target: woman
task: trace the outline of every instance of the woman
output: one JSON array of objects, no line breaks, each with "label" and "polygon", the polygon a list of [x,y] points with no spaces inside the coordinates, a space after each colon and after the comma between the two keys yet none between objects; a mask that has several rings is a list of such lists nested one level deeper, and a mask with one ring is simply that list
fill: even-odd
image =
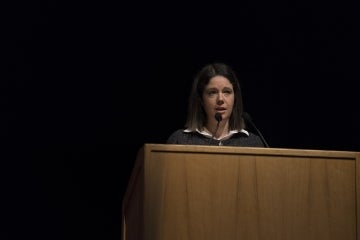
[{"label": "woman", "polygon": [[264,147],[264,144],[259,136],[245,130],[245,123],[242,117],[243,111],[243,106],[240,86],[234,71],[228,65],[221,63],[215,63],[204,66],[196,76],[194,80],[189,100],[188,113],[185,128],[179,129],[171,134],[167,140],[168,144],[214,145],[235,146]]}]

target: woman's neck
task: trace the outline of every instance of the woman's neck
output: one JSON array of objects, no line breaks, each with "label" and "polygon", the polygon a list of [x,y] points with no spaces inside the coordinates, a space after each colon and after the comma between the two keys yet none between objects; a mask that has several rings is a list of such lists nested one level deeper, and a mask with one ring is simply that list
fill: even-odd
[{"label": "woman's neck", "polygon": [[228,134],[229,132],[228,127],[228,123],[226,122],[222,123],[221,121],[218,125],[218,122],[214,123],[205,125],[205,130],[207,131],[212,135],[216,134],[215,135],[215,138],[219,138]]}]

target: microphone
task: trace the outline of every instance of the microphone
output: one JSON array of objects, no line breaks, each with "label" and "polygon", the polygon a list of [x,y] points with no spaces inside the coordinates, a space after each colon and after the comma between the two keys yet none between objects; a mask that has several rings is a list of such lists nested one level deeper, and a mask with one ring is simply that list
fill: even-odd
[{"label": "microphone", "polygon": [[250,116],[247,112],[243,112],[242,115],[242,116],[245,120],[245,121],[249,122],[256,131],[260,137],[262,141],[267,148],[269,148],[269,146],[265,139],[259,130],[253,122],[251,117]]},{"label": "microphone", "polygon": [[221,113],[217,112],[215,115],[215,119],[217,120],[217,125],[215,130],[213,134],[211,139],[210,140],[208,144],[211,145],[211,143],[213,140],[218,130],[219,126],[219,124],[222,119]]},{"label": "microphone", "polygon": [[219,123],[222,119],[221,113],[217,112],[215,115],[215,119],[217,120],[219,126]]}]

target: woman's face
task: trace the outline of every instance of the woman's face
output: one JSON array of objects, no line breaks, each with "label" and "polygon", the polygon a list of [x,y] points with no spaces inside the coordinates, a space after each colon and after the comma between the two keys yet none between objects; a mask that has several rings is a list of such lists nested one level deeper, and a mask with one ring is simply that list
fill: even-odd
[{"label": "woman's face", "polygon": [[232,112],[233,107],[234,103],[234,92],[233,87],[229,80],[222,76],[216,76],[211,78],[207,86],[205,87],[202,98],[203,100],[203,106],[207,116],[208,121],[216,121],[215,116],[217,112],[221,114],[222,118],[222,121],[228,121]]}]

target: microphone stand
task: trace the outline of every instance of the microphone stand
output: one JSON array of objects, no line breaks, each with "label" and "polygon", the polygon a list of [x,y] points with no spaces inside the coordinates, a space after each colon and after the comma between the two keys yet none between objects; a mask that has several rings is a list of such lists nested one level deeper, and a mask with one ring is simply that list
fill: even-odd
[{"label": "microphone stand", "polygon": [[211,144],[213,140],[214,139],[219,127],[220,122],[222,119],[222,118],[221,114],[217,112],[215,115],[215,119],[217,120],[217,125],[215,131],[212,136],[212,137],[209,142],[208,144],[211,145]]}]

